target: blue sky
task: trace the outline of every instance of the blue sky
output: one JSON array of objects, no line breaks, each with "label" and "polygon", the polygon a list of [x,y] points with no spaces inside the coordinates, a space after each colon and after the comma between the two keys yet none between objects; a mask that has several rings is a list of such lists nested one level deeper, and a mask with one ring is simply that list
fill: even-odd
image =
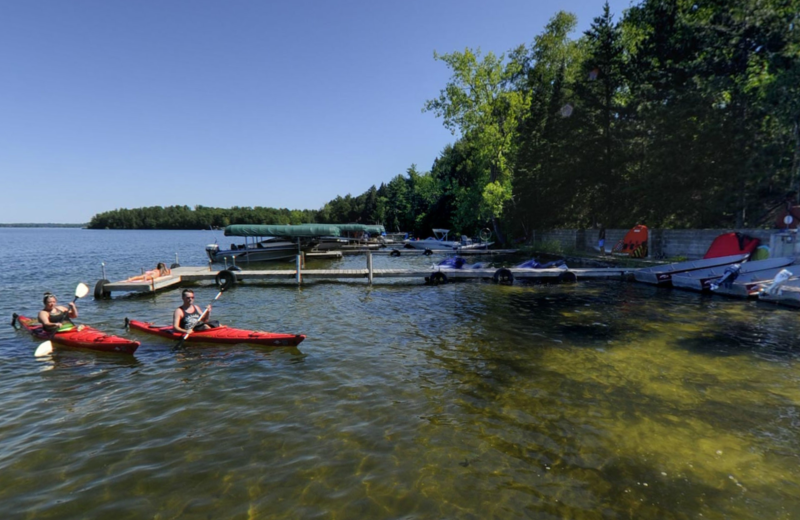
[{"label": "blue sky", "polygon": [[[401,2],[366,1],[142,0],[37,0],[0,3],[0,172],[4,181],[0,196],[0,223],[87,222],[96,212],[157,205],[254,206],[318,209],[338,195],[357,195],[404,172],[414,163],[420,171],[428,171],[441,150],[455,139],[432,113],[421,112],[425,100],[436,97],[451,75],[443,62],[433,60],[433,54],[479,48],[499,54],[532,41],[558,9],[576,13],[581,32],[603,11],[601,0],[564,0],[552,3],[533,0],[405,0]],[[631,0],[611,0],[611,10],[618,19]]]}]

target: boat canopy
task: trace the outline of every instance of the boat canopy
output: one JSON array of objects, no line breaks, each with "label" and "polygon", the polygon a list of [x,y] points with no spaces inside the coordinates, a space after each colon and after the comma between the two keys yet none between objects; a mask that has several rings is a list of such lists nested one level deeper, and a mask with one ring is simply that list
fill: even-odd
[{"label": "boat canopy", "polygon": [[225,228],[225,237],[338,237],[347,232],[369,233],[371,235],[379,235],[386,232],[386,228],[379,225],[357,224],[298,224],[294,226],[290,225],[268,224],[236,224]]},{"label": "boat canopy", "polygon": [[282,237],[316,237],[327,236],[338,237],[347,232],[368,233],[374,235],[378,235],[386,231],[383,225],[347,224],[337,224],[313,223],[311,224],[287,225],[270,225],[242,224],[226,226],[224,236],[252,236],[263,237],[267,236]]},{"label": "boat canopy", "polygon": [[227,226],[224,231],[225,236],[246,236],[266,237],[270,236],[277,237],[300,237],[341,236],[341,231],[338,226],[329,224],[310,224],[288,225],[268,225],[246,224],[240,224]]},{"label": "boat canopy", "polygon": [[378,235],[385,232],[384,226],[380,225],[369,225],[352,223],[350,224],[331,224],[329,225],[337,226],[341,231],[346,232],[364,232],[368,233],[372,235]]}]

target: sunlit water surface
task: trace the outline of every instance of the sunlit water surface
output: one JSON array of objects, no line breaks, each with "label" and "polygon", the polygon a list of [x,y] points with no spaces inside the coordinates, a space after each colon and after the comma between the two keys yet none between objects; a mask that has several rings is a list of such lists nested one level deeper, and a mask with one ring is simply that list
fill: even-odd
[{"label": "sunlit water surface", "polygon": [[[0,329],[0,500],[4,518],[326,518],[572,518],[759,519],[800,517],[800,377],[797,312],[773,306],[621,282],[504,286],[471,282],[429,287],[416,280],[379,280],[373,287],[361,281],[237,285],[214,305],[213,318],[237,327],[306,334],[309,338],[297,348],[196,345],[175,352],[172,342],[123,330],[124,317],[167,323],[180,298],[178,289],[151,296],[116,296],[110,301],[79,300],[81,322],[143,342],[134,356],[63,350],[45,361],[32,357],[38,341],[8,325]],[[106,278],[117,281],[164,262],[204,266],[204,245],[230,242],[220,232],[98,231],[71,229],[0,229],[3,246],[0,309],[9,323],[13,312],[35,316],[44,291],[53,291],[66,303],[81,280],[94,288],[104,262]],[[438,258],[378,256],[375,267],[420,267]],[[366,265],[363,256],[337,261],[314,261],[309,268],[354,268]],[[196,284],[197,303],[204,305],[217,294],[214,285]]]}]

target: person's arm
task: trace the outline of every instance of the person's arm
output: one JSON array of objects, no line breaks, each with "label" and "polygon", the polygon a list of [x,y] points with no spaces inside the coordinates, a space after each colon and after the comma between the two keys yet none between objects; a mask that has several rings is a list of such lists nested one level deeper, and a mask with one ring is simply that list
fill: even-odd
[{"label": "person's arm", "polygon": [[38,321],[46,328],[51,325],[52,325],[49,318],[49,314],[46,310],[41,310],[38,314]]},{"label": "person's arm", "polygon": [[209,317],[211,312],[211,305],[210,303],[207,307],[207,309],[203,316],[201,321],[205,323],[209,321]]},{"label": "person's arm", "polygon": [[71,318],[77,318],[78,316],[78,310],[76,305],[75,302],[70,302],[68,307],[70,308],[64,310],[68,312],[68,317]]},{"label": "person's arm", "polygon": [[50,320],[50,315],[48,311],[43,310],[39,312],[38,317],[39,322],[41,323],[44,329],[51,332],[57,330],[60,325],[56,323],[52,323]]},{"label": "person's arm", "polygon": [[181,308],[177,308],[174,313],[173,318],[173,329],[184,334],[189,332],[180,327],[180,322],[183,317],[183,312]]}]

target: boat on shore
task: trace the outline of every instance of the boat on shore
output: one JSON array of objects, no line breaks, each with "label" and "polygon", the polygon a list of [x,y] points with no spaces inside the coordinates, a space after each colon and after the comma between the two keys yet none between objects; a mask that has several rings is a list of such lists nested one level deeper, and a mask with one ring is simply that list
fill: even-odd
[{"label": "boat on shore", "polygon": [[[780,257],[746,262],[741,264],[732,264],[725,266],[720,266],[674,274],[671,280],[673,286],[696,291],[704,291],[719,290],[715,285],[725,284],[729,285],[735,282],[751,282],[758,279],[764,280],[773,278],[781,268],[791,265],[796,261],[793,257]],[[738,269],[732,269],[738,265]]]},{"label": "boat on shore", "polygon": [[673,276],[679,274],[693,271],[706,270],[711,268],[729,265],[742,262],[748,258],[749,253],[720,257],[703,259],[656,266],[641,269],[634,271],[634,277],[636,281],[655,285],[666,286],[671,285]]},{"label": "boat on shore", "polygon": [[[792,272],[800,272],[798,264],[792,264],[787,266],[758,271],[736,277],[731,283],[722,283],[712,290],[715,294],[719,294],[747,298],[757,296],[766,287],[770,285],[774,282],[775,277],[785,270]],[[800,280],[792,274],[788,280],[786,280],[785,285],[790,286],[800,284]]]},{"label": "boat on shore", "polygon": [[[230,345],[244,343],[276,347],[297,346],[307,337],[304,335],[267,332],[238,329],[226,326],[220,326],[192,332],[185,341],[190,342],[201,342]],[[133,329],[173,340],[180,340],[185,334],[174,330],[172,326],[155,324],[125,318],[125,326]]]}]

